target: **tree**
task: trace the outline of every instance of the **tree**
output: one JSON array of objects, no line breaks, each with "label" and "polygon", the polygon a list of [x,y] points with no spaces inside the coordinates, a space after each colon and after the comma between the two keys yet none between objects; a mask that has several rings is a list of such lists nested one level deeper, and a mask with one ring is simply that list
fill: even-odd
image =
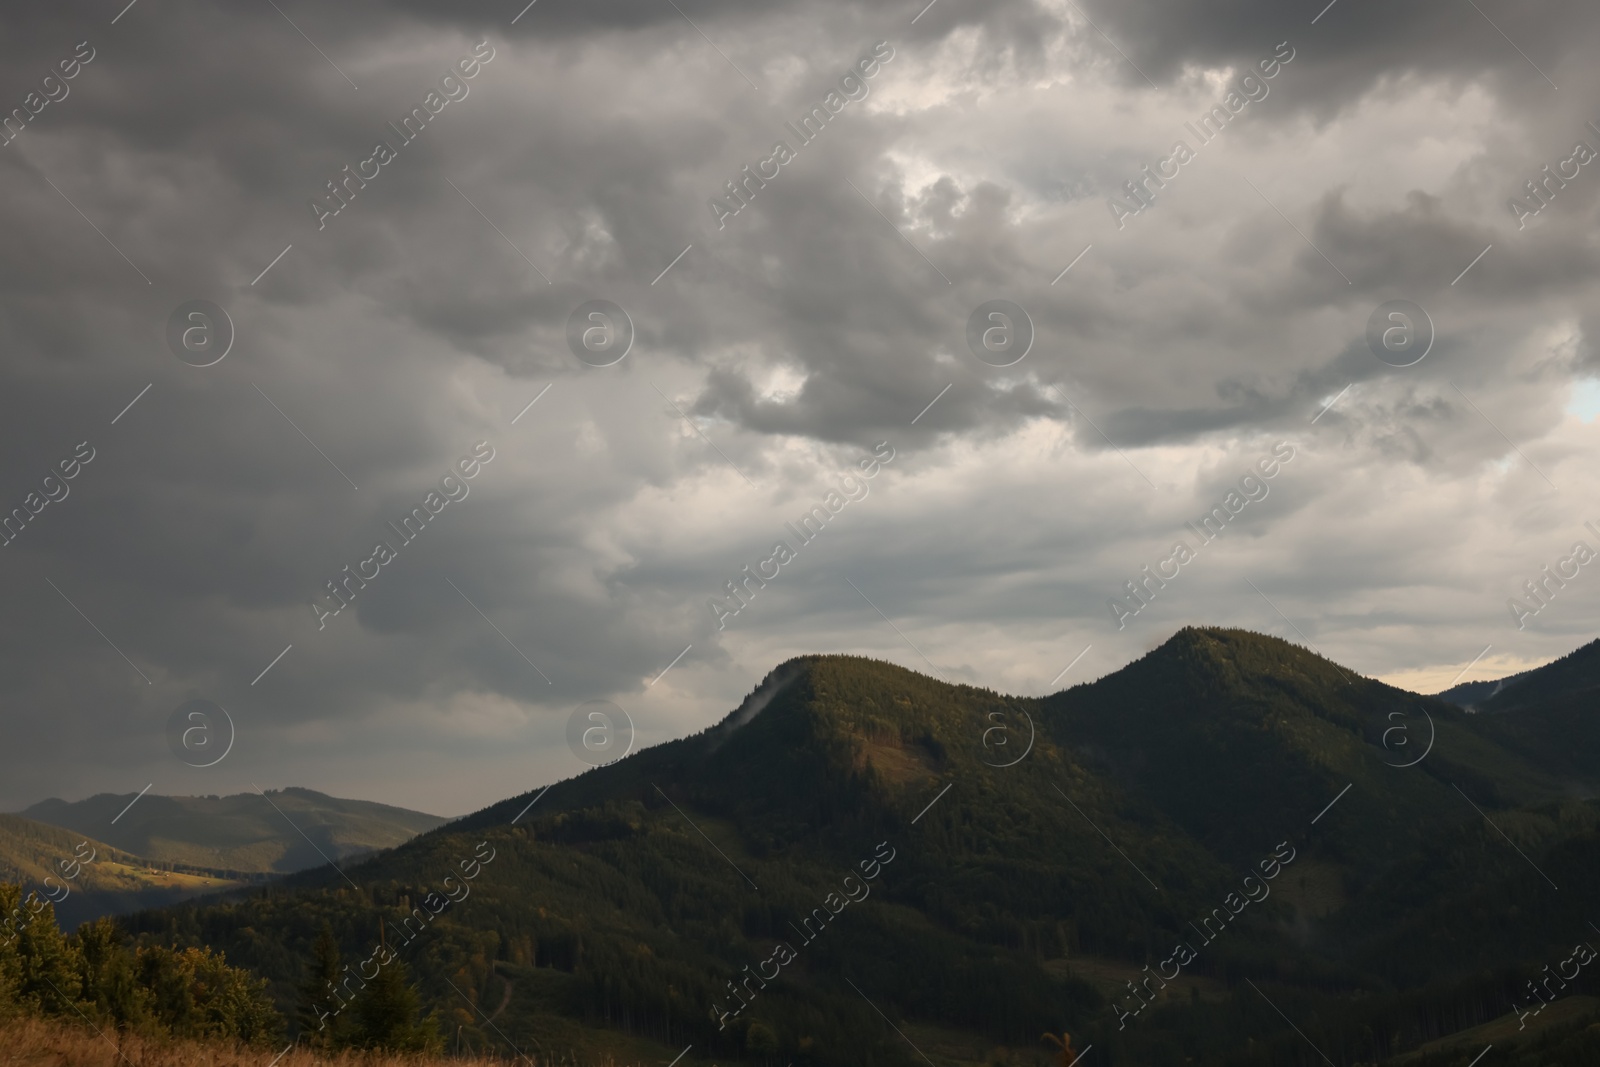
[{"label": "tree", "polygon": [[81,987],[74,946],[64,937],[56,923],[53,905],[30,893],[21,905],[24,916],[14,945],[19,963],[19,999],[24,1006],[43,1015],[74,1015]]},{"label": "tree", "polygon": [[195,1009],[194,1028],[188,1036],[229,1038],[254,1046],[275,1046],[282,1031],[282,1020],[274,1008],[267,992],[267,981],[227,965],[224,954],[206,949],[190,948],[183,951],[183,969],[193,994]]},{"label": "tree", "polygon": [[748,1029],[745,1040],[746,1050],[754,1056],[764,1061],[777,1055],[779,1048],[779,1041],[776,1032],[764,1023],[754,1022]]},{"label": "tree", "polygon": [[379,969],[378,973],[357,996],[351,1006],[354,1022],[352,1043],[362,1048],[407,1052],[435,1051],[441,1046],[436,1019],[431,1016],[421,1018],[419,995],[409,981],[404,963],[396,958]]},{"label": "tree", "polygon": [[100,918],[81,926],[73,937],[78,949],[79,970],[83,999],[95,1012],[121,1029],[132,1027],[149,1016],[149,993],[139,985],[134,965],[134,956],[124,947],[124,936],[119,926],[110,918]]},{"label": "tree", "polygon": [[325,920],[313,944],[313,955],[300,986],[296,1020],[301,1034],[312,1045],[326,1049],[342,1048],[346,1043],[351,1021],[341,1015],[341,1007],[333,992],[341,972],[340,952],[330,924]]},{"label": "tree", "polygon": [[196,1025],[196,1008],[194,992],[185,970],[182,952],[158,944],[141,948],[136,957],[139,983],[149,991],[152,1014],[161,1027],[173,1034],[186,1036],[194,1032]]}]

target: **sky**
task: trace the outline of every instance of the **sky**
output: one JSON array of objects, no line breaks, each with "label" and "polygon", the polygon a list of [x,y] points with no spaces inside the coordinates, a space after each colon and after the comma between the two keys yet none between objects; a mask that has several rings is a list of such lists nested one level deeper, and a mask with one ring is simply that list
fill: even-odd
[{"label": "sky", "polygon": [[1597,498],[1600,160],[1600,8],[1574,0],[1271,0],[1200,5],[1164,0],[582,0],[211,4],[56,0],[0,10],[2,244],[0,251],[0,709],[0,810],[104,792],[224,793],[298,785],[453,816],[577,773],[596,757],[693,733],[724,717],[778,664],[804,653],[851,652],[1010,694],[1041,695],[1121,669],[1189,624],[1242,627],[1287,638],[1364,674],[1422,692],[1526,669],[1587,643],[1600,619]]}]

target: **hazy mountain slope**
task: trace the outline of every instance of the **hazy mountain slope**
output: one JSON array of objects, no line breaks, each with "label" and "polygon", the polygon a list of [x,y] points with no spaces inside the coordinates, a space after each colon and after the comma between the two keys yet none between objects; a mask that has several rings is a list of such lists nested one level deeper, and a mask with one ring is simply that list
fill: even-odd
[{"label": "hazy mountain slope", "polygon": [[1474,730],[1497,745],[1543,767],[1563,779],[1570,795],[1590,796],[1600,792],[1600,640],[1594,641],[1547,665],[1516,676],[1515,682],[1477,703]]},{"label": "hazy mountain slope", "polygon": [[222,797],[172,797],[146,794],[129,808],[136,795],[100,794],[74,803],[50,798],[23,811],[25,817],[101,838],[116,847],[151,860],[252,872],[291,872],[325,864],[324,854],[334,860],[397,845],[446,822],[440,817],[367,801],[339,799],[309,789],[289,788],[266,794],[248,793]]},{"label": "hazy mountain slope", "polygon": [[1482,703],[1480,710],[1486,713],[1504,712],[1558,698],[1600,695],[1600,640],[1595,640],[1553,662],[1516,676],[1516,684],[1505,688],[1499,693]]},{"label": "hazy mountain slope", "polygon": [[13,815],[0,815],[0,880],[19,883],[55,903],[56,916],[66,929],[99,915],[115,915],[171,903],[242,884],[242,879],[227,872],[192,869],[159,869],[140,858],[68,830]]},{"label": "hazy mountain slope", "polygon": [[[1371,1061],[1504,1014],[1511,991],[1572,940],[1571,912],[1600,891],[1595,806],[1561,797],[1561,774],[1501,747],[1458,708],[1375,683],[1283,641],[1235,630],[1188,630],[1117,674],[1042,700],[1010,699],[862,658],[820,655],[787,662],[719,726],[493,806],[364,862],[303,873],[231,901],[182,906],[134,920],[147,935],[206,942],[268,975],[288,999],[323,920],[357,962],[373,951],[380,921],[395,945],[405,915],[472,871],[471,896],[446,906],[401,948],[430,1002],[478,1040],[526,1045],[594,1028],[640,1035],[720,1059],[750,1058],[765,1047],[788,1064],[922,1063],[886,1020],[979,1059],[998,1044],[1034,1047],[1042,1030],[1068,1028],[1109,1064],[1305,1063],[1304,1038],[1265,1006],[1247,977],[1341,1062]],[[1097,975],[1161,966],[1182,938],[1199,950],[1183,971],[1208,983],[1179,999],[1169,990],[1134,1024],[1119,1026],[1119,1012],[1142,1003]],[[1287,857],[1260,904],[1239,900],[1242,879],[1271,855]],[[865,865],[875,871],[862,900],[829,908]],[[796,953],[762,989],[756,977],[781,941]],[[1544,898],[1536,863],[1561,883],[1559,909]],[[476,1011],[492,1012],[510,988],[508,1007],[491,1030]],[[753,993],[742,1014],[731,983],[750,980]]]},{"label": "hazy mountain slope", "polygon": [[[1502,712],[1556,697],[1585,693],[1594,694],[1600,687],[1600,640],[1594,640],[1549,664],[1486,681],[1465,681],[1437,694],[1439,699],[1486,712]],[[1522,685],[1526,680],[1534,683],[1511,693],[1506,689]]]},{"label": "hazy mountain slope", "polygon": [[1520,672],[1497,679],[1459,683],[1434,695],[1438,699],[1444,700],[1465,708],[1473,709],[1505,688],[1526,677],[1529,672]]}]

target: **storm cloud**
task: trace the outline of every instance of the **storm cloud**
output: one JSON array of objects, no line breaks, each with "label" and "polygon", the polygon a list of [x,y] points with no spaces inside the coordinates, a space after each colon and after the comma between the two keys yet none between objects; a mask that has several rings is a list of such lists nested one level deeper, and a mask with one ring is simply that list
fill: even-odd
[{"label": "storm cloud", "polygon": [[[1598,167],[1548,181],[1579,141],[1600,149],[1593,54],[1600,12],[1572,1],[1413,5],[1124,2],[655,2],[155,4],[11,4],[0,16],[4,248],[0,248],[0,508],[13,519],[0,552],[0,692],[7,712],[0,807],[101,792],[216,793],[296,784],[454,815],[584,768],[565,743],[568,716],[586,699],[615,700],[648,744],[716,723],[784,658],[844,650],[1011,692],[1040,693],[1114,670],[1185,623],[1233,624],[1288,636],[1365,673],[1437,690],[1487,646],[1469,677],[1489,677],[1562,655],[1594,632],[1594,600],[1575,591],[1519,630],[1505,603],[1538,568],[1568,551],[1594,512]],[[752,611],[720,630],[707,602],[883,441],[898,454],[862,499],[819,534]],[[1278,441],[1298,450],[1271,489],[1122,630],[1107,604]],[[197,770],[169,748],[172,709],[197,697],[226,707],[239,736],[226,761]],[[1380,362],[1368,343],[1369,319],[1395,299],[1425,308],[1432,348],[1412,367]],[[998,299],[1026,309],[1027,356],[1011,364],[968,347],[973,312]],[[1246,107],[1227,103],[1241,79],[1277,52],[1293,52]],[[589,327],[632,342],[620,360],[572,344]],[[1194,155],[1172,178],[1146,178],[1181,142]],[[593,300],[620,306],[628,322],[571,316]],[[780,142],[794,154],[777,175],[749,180]],[[1536,217],[1509,209],[1533,181],[1544,194]],[[1220,106],[1226,127],[1202,143],[1191,127]],[[456,465],[482,444],[494,453],[469,480]],[[196,300],[222,307],[226,319],[173,316]],[[397,527],[420,507],[429,521],[409,540]]]}]

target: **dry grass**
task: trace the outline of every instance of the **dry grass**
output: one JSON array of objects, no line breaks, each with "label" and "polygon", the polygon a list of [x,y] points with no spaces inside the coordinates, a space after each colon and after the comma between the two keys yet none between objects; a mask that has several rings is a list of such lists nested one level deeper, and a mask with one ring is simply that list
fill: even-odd
[{"label": "dry grass", "polygon": [[[31,1067],[269,1067],[280,1050],[265,1051],[216,1042],[157,1040],[106,1031],[97,1032],[87,1026],[32,1019],[18,1019],[0,1023],[0,1065]],[[510,1060],[467,1057],[426,1057],[365,1053],[318,1054],[305,1049],[291,1049],[275,1061],[275,1067],[428,1067],[509,1067]],[[609,1059],[592,1067],[620,1067]],[[555,1067],[553,1061],[536,1062],[536,1067]]]}]

